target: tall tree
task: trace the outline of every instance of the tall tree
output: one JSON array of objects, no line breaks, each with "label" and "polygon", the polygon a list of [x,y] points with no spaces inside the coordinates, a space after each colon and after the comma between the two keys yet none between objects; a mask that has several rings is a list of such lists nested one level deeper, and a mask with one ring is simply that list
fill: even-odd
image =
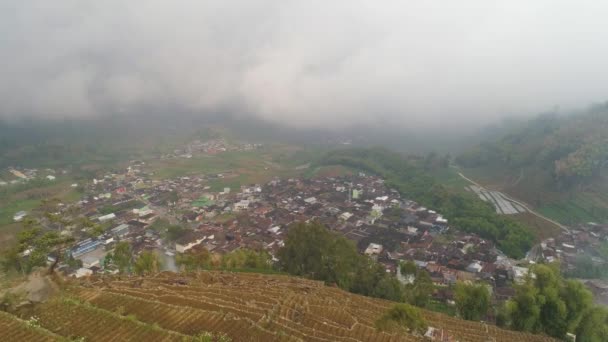
[{"label": "tall tree", "polygon": [[114,249],[113,256],[113,260],[118,268],[120,273],[130,272],[133,258],[131,246],[128,242],[122,241],[117,243]]},{"label": "tall tree", "polygon": [[490,302],[490,294],[486,285],[482,284],[468,284],[461,282],[456,284],[454,297],[455,298],[456,306],[461,317],[467,320],[472,320],[476,321],[480,320],[486,316]]},{"label": "tall tree", "polygon": [[581,320],[582,314],[591,306],[592,294],[580,284],[572,280],[567,281],[562,278],[557,265],[534,265],[524,284],[516,286],[516,295],[507,303],[512,329],[534,332],[543,332],[553,337],[564,338],[569,331],[574,331]]},{"label": "tall tree", "polygon": [[156,253],[152,251],[143,251],[137,258],[134,263],[133,267],[135,274],[142,275],[159,272],[161,266],[161,262]]}]

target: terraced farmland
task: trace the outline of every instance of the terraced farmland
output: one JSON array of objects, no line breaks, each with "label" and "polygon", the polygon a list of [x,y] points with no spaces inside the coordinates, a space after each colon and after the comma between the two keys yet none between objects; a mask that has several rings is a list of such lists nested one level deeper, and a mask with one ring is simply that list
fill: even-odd
[{"label": "terraced farmland", "polygon": [[[373,323],[395,303],[351,294],[336,288],[325,286],[319,282],[284,276],[240,273],[204,272],[186,275],[166,272],[152,277],[115,277],[93,278],[68,285],[64,294],[34,308],[32,312],[39,326],[34,329],[25,322],[5,314],[0,316],[0,341],[10,336],[24,337],[17,340],[55,340],[60,337],[83,338],[88,341],[187,341],[206,332],[212,333],[216,336],[225,335],[236,341],[420,341],[422,337],[392,334],[376,331]],[[555,341],[551,338],[504,330],[474,322],[464,321],[424,310],[423,315],[430,326],[441,329],[457,341]]]}]

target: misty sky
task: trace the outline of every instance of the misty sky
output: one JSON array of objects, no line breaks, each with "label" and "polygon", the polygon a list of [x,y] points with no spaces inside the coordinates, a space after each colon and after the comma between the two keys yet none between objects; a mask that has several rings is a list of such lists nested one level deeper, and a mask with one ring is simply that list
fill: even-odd
[{"label": "misty sky", "polygon": [[203,113],[222,111],[246,113],[289,124],[306,126],[341,125],[387,119],[397,124],[451,127],[454,123],[484,124],[506,115],[536,114],[558,105],[562,108],[582,107],[608,99],[608,1],[509,0],[447,1],[367,1],[345,0],[326,1],[202,0],[101,0],[1,0],[0,5],[0,117],[76,117],[133,112],[142,107],[175,106]]}]

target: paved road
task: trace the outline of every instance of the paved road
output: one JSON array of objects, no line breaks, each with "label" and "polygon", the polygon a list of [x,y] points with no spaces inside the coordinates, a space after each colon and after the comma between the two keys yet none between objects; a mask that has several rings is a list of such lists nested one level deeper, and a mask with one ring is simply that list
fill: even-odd
[{"label": "paved road", "polygon": [[[569,233],[569,229],[563,225],[558,222],[551,219],[537,212],[530,208],[527,204],[513,198],[503,193],[503,196],[509,200],[521,206],[534,215],[551,223],[557,226],[561,229],[568,233]],[[483,189],[486,188],[471,179],[467,177],[460,172],[458,172],[459,176],[471,183]]]}]

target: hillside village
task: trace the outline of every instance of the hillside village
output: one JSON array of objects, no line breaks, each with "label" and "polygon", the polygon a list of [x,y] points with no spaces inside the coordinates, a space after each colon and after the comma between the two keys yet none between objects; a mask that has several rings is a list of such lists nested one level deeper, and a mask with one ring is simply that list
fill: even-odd
[{"label": "hillside village", "polygon": [[[242,248],[267,251],[275,258],[291,223],[315,220],[353,241],[361,252],[375,259],[403,283],[413,282],[412,277],[400,275],[400,261],[412,260],[419,268],[427,270],[433,281],[441,290],[434,293],[435,300],[453,304],[453,293],[446,287],[460,281],[483,280],[489,285],[496,300],[506,300],[515,294],[511,283],[522,281],[528,270],[504,255],[489,241],[473,234],[467,234],[453,228],[441,214],[400,196],[396,190],[388,188],[382,178],[362,173],[346,176],[307,178],[274,179],[265,184],[252,184],[235,189],[225,188],[220,191],[212,191],[209,182],[229,176],[225,174],[202,174],[158,180],[153,178],[151,172],[145,170],[145,162],[133,161],[130,166],[121,172],[110,173],[85,185],[85,194],[77,203],[57,203],[53,213],[37,217],[45,227],[76,238],[76,242],[69,253],[76,262],[60,264],[59,269],[70,276],[81,277],[99,273],[116,273],[118,269],[104,258],[118,241],[129,241],[135,255],[147,250],[155,251],[164,258],[165,268],[177,271],[174,260],[176,254],[202,248],[221,255]],[[159,227],[159,221],[188,228],[171,242]],[[94,224],[103,228],[97,236],[93,236],[88,228]],[[20,213],[19,221],[28,214]],[[55,260],[52,252],[48,261]],[[80,226],[73,222],[87,222]]]},{"label": "hillside village", "polygon": [[[400,262],[413,261],[419,269],[425,269],[440,290],[434,292],[435,301],[453,304],[453,294],[449,286],[459,281],[482,281],[487,283],[496,302],[506,300],[516,294],[511,284],[523,281],[530,263],[560,261],[563,271],[570,272],[580,267],[580,255],[592,255],[591,262],[595,265],[606,265],[606,258],[596,252],[601,242],[608,241],[608,226],[592,223],[577,226],[534,247],[524,260],[513,260],[497,249],[493,242],[473,234],[467,234],[452,226],[443,215],[400,195],[397,190],[389,188],[380,177],[360,173],[331,177],[295,178],[275,178],[266,183],[245,185],[237,188],[225,187],[218,191],[214,185],[238,176],[230,168],[219,173],[196,173],[186,176],[158,179],[154,169],[141,160],[132,160],[127,166],[85,182],[74,183],[70,186],[82,190],[83,196],[75,203],[47,203],[49,213],[20,211],[14,213],[13,220],[18,223],[26,218],[36,218],[46,229],[58,231],[64,236],[72,236],[77,240],[68,253],[70,262],[61,263],[58,268],[70,276],[81,277],[99,273],[117,273],[117,266],[105,258],[119,241],[129,241],[135,256],[145,251],[155,251],[163,260],[164,268],[177,272],[175,254],[204,249],[214,253],[225,254],[240,249],[266,250],[276,262],[277,251],[283,246],[285,236],[292,223],[316,221],[353,241],[360,252],[374,258],[403,283],[412,283],[414,277],[400,274]],[[158,160],[209,156],[229,152],[246,152],[261,148],[262,144],[230,142],[222,138],[204,140],[194,140],[168,154],[160,155]],[[25,183],[37,179],[53,183],[57,177],[69,176],[69,170],[8,168],[5,173],[13,177],[12,184]],[[590,280],[585,283],[594,292],[597,302],[608,303],[608,283],[598,280]],[[183,227],[178,236],[168,237],[166,231],[168,224]],[[50,262],[55,260],[56,251],[47,256]],[[296,168],[308,168],[310,163]],[[22,254],[27,258],[29,249]]]}]

